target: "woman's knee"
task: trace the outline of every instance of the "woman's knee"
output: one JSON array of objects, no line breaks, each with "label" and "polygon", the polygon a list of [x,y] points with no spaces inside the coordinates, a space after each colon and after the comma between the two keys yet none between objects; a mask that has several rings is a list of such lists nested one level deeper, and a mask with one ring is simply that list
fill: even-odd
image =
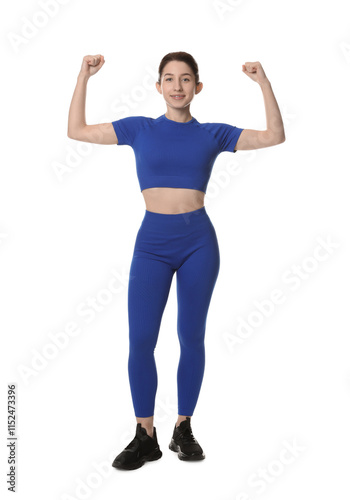
[{"label": "woman's knee", "polygon": [[150,331],[144,330],[141,333],[140,331],[134,332],[131,329],[129,332],[129,343],[130,351],[137,353],[147,354],[148,353],[153,353],[156,346],[157,340],[157,335]]}]

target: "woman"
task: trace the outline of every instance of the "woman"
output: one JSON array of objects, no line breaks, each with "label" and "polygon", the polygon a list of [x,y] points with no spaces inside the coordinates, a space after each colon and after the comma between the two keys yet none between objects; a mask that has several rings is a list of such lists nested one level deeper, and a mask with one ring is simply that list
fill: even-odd
[{"label": "woman", "polygon": [[169,448],[177,452],[180,460],[200,460],[205,458],[202,448],[192,434],[191,419],[198,399],[204,372],[205,356],[204,341],[207,313],[220,266],[219,246],[214,228],[204,206],[204,197],[215,159],[222,151],[250,150],[277,145],[285,141],[282,118],[270,84],[259,62],[244,64],[241,70],[261,87],[266,109],[267,129],[263,131],[244,129],[223,123],[200,123],[190,114],[190,103],[203,87],[199,79],[197,62],[187,52],[172,52],[161,60],[156,88],[165,100],[167,112],[156,119],[143,116],[131,116],[108,123],[87,126],[85,119],[86,86],[89,78],[100,70],[105,61],[102,55],[84,57],[69,111],[68,137],[76,140],[101,144],[129,145],[134,150],[139,183],[146,205],[145,214],[137,234],[131,263],[128,296],[129,336],[130,346],[128,369],[130,385],[137,424],[135,437],[115,459],[112,465],[117,468],[129,470],[141,467],[145,461],[157,460],[162,456],[153,424],[153,417],[157,384],[157,373],[154,356],[162,316],[167,300],[173,276],[177,272],[178,321],[177,326],[181,352],[177,374],[178,396],[178,416]]}]

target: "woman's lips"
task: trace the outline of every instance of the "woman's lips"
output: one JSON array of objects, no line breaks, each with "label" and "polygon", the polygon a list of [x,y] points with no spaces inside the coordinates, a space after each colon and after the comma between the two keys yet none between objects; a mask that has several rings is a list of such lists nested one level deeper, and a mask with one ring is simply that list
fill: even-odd
[{"label": "woman's lips", "polygon": [[171,96],[173,99],[180,100],[184,98],[186,96]]}]

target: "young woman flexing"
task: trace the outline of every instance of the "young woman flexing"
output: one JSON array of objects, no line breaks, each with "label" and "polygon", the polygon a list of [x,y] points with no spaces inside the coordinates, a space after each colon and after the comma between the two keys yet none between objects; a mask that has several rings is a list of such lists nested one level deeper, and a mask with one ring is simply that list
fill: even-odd
[{"label": "young woman flexing", "polygon": [[176,272],[178,309],[177,328],[181,351],[177,374],[178,402],[178,417],[169,446],[181,460],[200,460],[205,458],[204,451],[192,434],[191,419],[198,400],[204,374],[205,358],[204,342],[207,314],[220,266],[219,248],[215,230],[204,206],[204,198],[214,163],[218,155],[224,151],[250,150],[273,146],[285,141],[283,122],[271,85],[260,63],[246,63],[241,67],[244,73],[260,85],[264,98],[267,126],[263,131],[240,128],[226,123],[200,123],[190,114],[190,105],[195,95],[204,88],[199,78],[197,62],[187,52],[173,52],[164,56],[159,66],[159,76],[155,87],[165,100],[166,112],[157,118],[142,116],[130,116],[107,123],[87,125],[85,119],[86,88],[89,78],[100,70],[105,61],[102,55],[84,57],[69,111],[68,138],[91,143],[129,145],[135,153],[137,175],[146,206],[144,216],[136,237],[130,270],[128,293],[129,346],[128,373],[133,404],[137,423],[135,437],[113,462],[113,467],[129,470],[141,467],[145,462],[159,459],[162,455],[153,421],[157,382],[157,373],[154,355],[162,317],[167,301],[173,276]]}]

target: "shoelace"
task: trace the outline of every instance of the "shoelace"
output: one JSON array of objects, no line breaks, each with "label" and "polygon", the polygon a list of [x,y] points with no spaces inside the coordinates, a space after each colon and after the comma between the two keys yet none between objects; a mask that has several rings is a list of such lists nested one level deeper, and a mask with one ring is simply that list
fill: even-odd
[{"label": "shoelace", "polygon": [[135,436],[132,440],[125,448],[125,450],[135,450],[139,443],[139,440],[137,436]]},{"label": "shoelace", "polygon": [[180,433],[180,436],[183,440],[184,444],[191,444],[196,443],[195,439],[192,432],[192,429],[189,427],[184,430],[184,431]]}]

